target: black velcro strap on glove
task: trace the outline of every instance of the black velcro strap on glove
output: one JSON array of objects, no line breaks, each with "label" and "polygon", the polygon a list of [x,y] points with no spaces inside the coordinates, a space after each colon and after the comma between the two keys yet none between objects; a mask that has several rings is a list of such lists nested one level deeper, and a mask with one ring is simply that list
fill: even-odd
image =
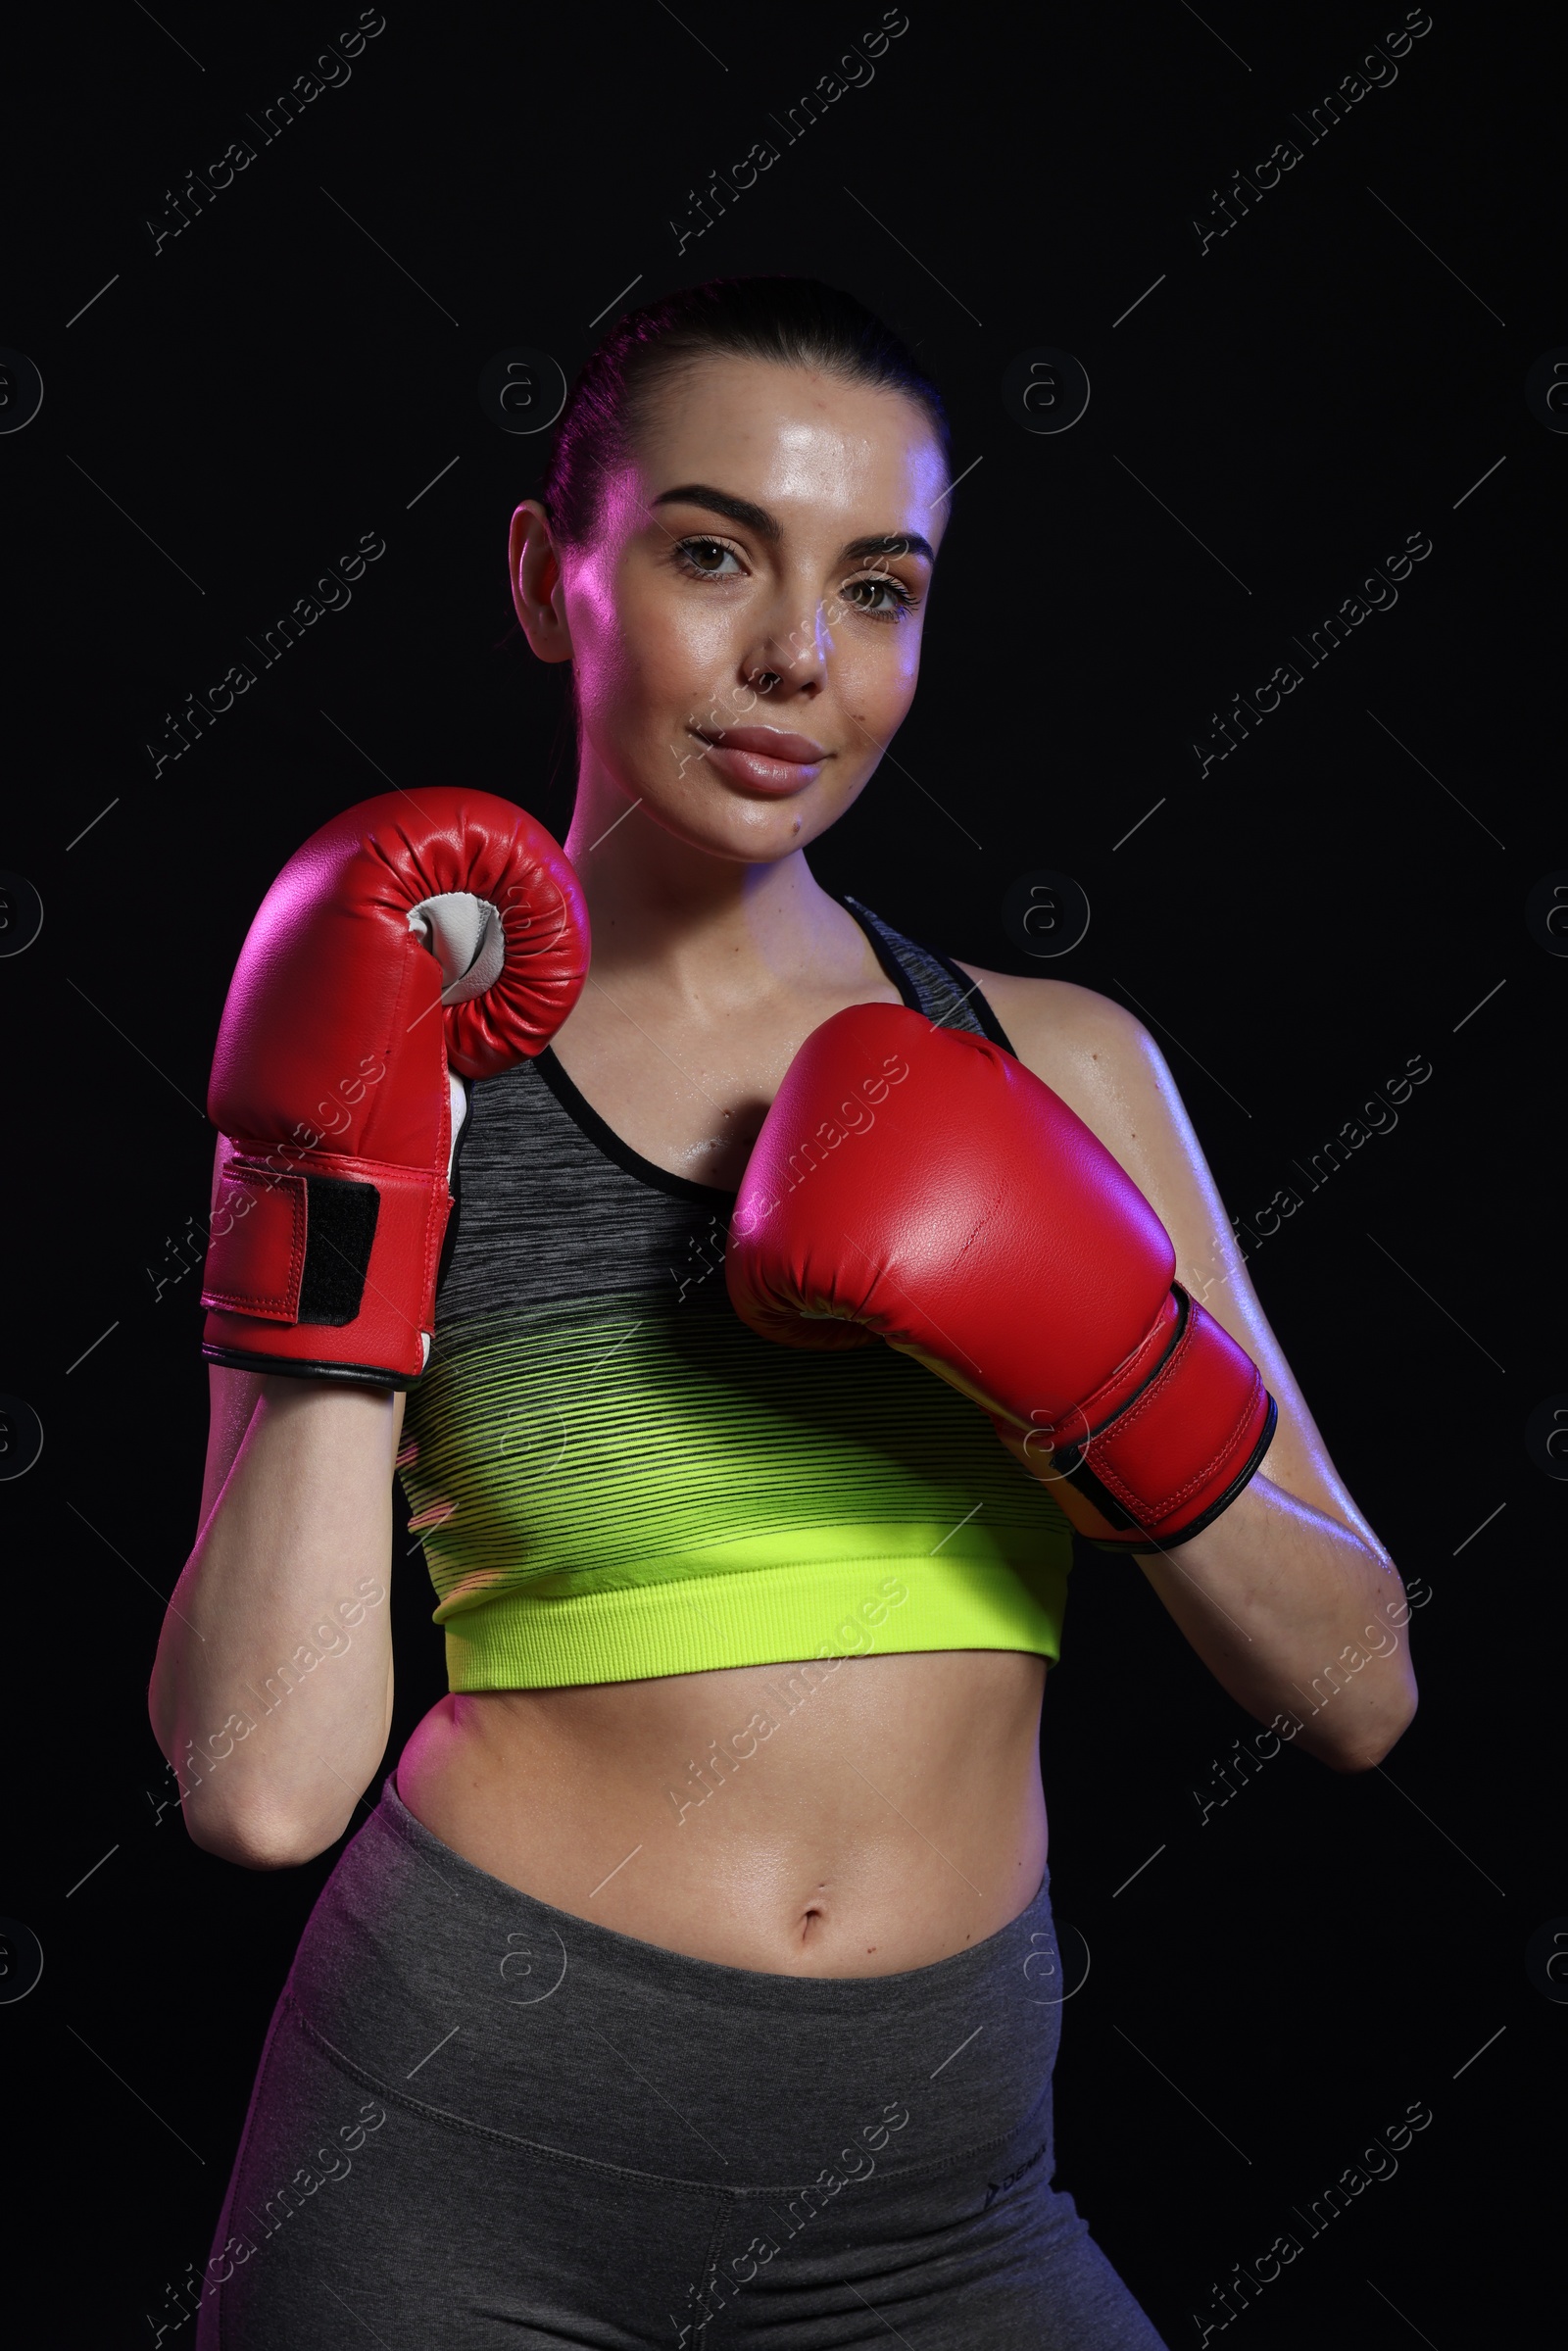
[{"label": "black velcro strap on glove", "polygon": [[379,1214],[380,1195],[374,1184],[295,1169],[280,1174],[260,1161],[232,1158],[225,1161],[212,1219],[203,1295],[205,1307],[290,1324],[343,1327],[359,1315]]}]

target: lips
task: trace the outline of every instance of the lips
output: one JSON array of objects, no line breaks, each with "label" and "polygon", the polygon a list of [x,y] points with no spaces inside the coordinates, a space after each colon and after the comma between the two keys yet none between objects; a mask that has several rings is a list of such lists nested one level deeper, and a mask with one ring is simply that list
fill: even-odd
[{"label": "lips", "polygon": [[766,727],[741,727],[714,731],[693,729],[700,739],[713,747],[799,764],[818,763],[827,756],[823,748],[813,740],[797,734]]},{"label": "lips", "polygon": [[809,737],[767,727],[747,727],[709,731],[692,726],[689,731],[704,745],[702,764],[740,790],[767,797],[782,797],[801,792],[814,782],[831,754]]}]

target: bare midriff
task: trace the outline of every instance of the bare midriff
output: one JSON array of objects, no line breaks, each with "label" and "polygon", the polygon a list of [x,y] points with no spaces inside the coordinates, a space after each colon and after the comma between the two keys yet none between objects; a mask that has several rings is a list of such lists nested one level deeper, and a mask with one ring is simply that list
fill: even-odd
[{"label": "bare midriff", "polygon": [[423,1719],[404,1748],[396,1778],[401,1798],[423,1825],[470,1863],[554,1907],[678,1953],[763,1973],[840,1977],[886,1975],[937,1963],[999,1932],[1031,1904],[1046,1871],[1047,1828],[1038,1744],[1047,1660],[1026,1651],[971,1650],[843,1658],[834,1667],[748,1666],[629,1683],[448,1696]]}]

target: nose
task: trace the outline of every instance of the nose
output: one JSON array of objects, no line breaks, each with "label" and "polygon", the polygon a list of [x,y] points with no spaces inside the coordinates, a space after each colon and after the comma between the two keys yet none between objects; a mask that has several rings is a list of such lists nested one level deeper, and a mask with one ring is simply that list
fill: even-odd
[{"label": "nose", "polygon": [[823,688],[831,639],[820,601],[808,622],[799,622],[783,633],[772,631],[748,648],[741,664],[741,683],[758,694],[780,698],[802,696],[811,699]]}]

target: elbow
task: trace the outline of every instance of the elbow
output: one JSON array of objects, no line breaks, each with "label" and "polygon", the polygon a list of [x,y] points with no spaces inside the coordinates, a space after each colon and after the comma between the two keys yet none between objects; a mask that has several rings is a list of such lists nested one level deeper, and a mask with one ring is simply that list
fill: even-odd
[{"label": "elbow", "polygon": [[1408,1729],[1417,1711],[1418,1694],[1412,1682],[1398,1704],[1373,1721],[1362,1724],[1340,1744],[1322,1751],[1322,1758],[1332,1770],[1347,1776],[1367,1773],[1382,1764]]},{"label": "elbow", "polygon": [[286,1826],[278,1828],[189,1820],[186,1826],[193,1841],[203,1850],[237,1867],[254,1871],[274,1871],[302,1867],[334,1841],[332,1837],[321,1837],[290,1833]]},{"label": "elbow", "polygon": [[201,1803],[199,1791],[192,1791],[183,1804],[187,1834],[200,1849],[234,1866],[259,1873],[303,1867],[334,1844],[348,1827],[347,1819],[310,1819],[294,1816],[275,1805],[246,1801]]}]

